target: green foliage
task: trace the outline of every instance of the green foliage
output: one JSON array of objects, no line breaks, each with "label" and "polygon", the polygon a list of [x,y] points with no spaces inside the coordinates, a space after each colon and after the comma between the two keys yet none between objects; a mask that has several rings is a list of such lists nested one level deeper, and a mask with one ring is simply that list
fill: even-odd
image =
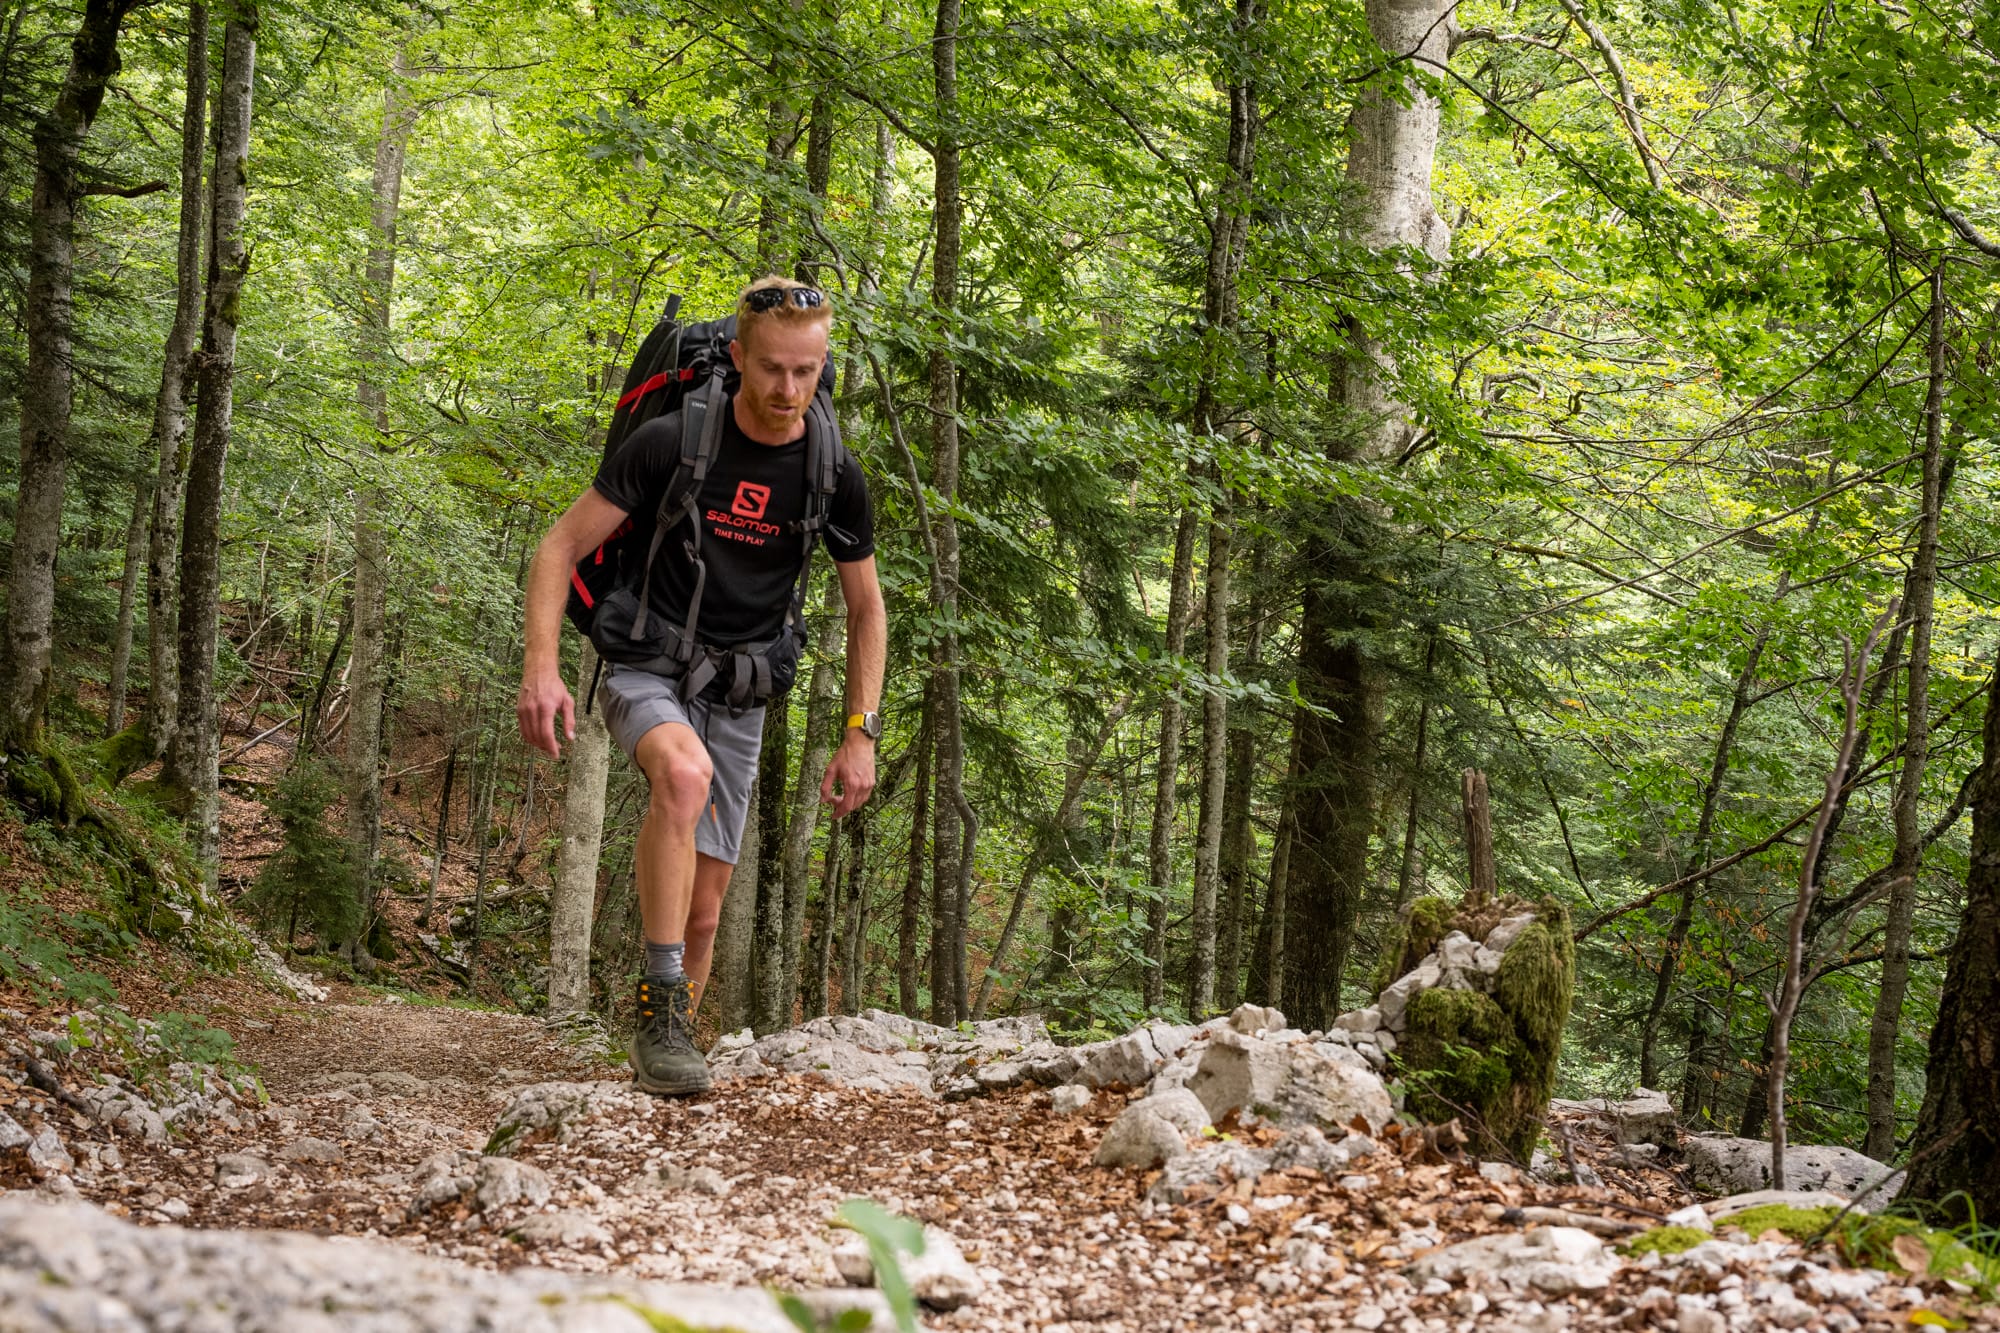
[{"label": "green foliage", "polygon": [[[917,1305],[901,1266],[902,1256],[920,1257],[926,1248],[922,1223],[888,1211],[866,1198],[852,1198],[842,1203],[834,1215],[833,1225],[854,1231],[862,1237],[874,1267],[876,1284],[890,1306],[899,1333],[917,1333]],[[811,1324],[800,1324],[803,1333],[813,1333]]]},{"label": "green foliage", "polygon": [[359,904],[355,899],[350,846],[328,820],[328,809],[341,795],[337,776],[327,765],[308,760],[294,765],[277,783],[269,808],[280,826],[282,842],[242,901],[243,908],[291,940],[301,924],[307,926],[321,943],[343,939],[358,923]]},{"label": "green foliage", "polygon": [[1803,1241],[1824,1235],[1832,1225],[1839,1210],[1828,1207],[1803,1208],[1777,1204],[1768,1204],[1748,1209],[1725,1218],[1717,1225],[1741,1229],[1755,1238],[1768,1230],[1777,1230],[1794,1240]]},{"label": "green foliage", "polygon": [[84,964],[80,958],[92,950],[102,955],[128,952],[137,939],[100,915],[60,916],[45,904],[38,889],[27,886],[0,899],[0,980],[21,986],[38,1005],[62,1002],[87,1003],[109,999],[115,992],[110,980]]}]

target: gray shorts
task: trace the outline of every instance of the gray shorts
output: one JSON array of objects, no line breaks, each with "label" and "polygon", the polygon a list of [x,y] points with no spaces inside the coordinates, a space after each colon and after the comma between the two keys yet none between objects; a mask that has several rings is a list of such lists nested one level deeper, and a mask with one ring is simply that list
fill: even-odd
[{"label": "gray shorts", "polygon": [[631,667],[613,664],[603,682],[599,698],[608,732],[630,759],[643,737],[659,725],[678,724],[689,727],[704,743],[712,763],[709,811],[696,827],[696,851],[732,865],[737,861],[753,783],[758,770],[765,710],[760,705],[732,718],[728,705],[697,699],[685,702],[679,697],[678,682]]}]

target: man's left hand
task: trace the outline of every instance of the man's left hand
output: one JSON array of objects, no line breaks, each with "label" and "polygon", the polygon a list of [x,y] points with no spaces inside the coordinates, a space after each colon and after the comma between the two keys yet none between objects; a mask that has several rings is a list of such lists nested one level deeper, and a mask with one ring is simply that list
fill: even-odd
[{"label": "man's left hand", "polygon": [[849,729],[827,768],[821,787],[821,803],[833,806],[833,818],[838,819],[857,809],[868,800],[876,784],[875,744],[857,729]]}]

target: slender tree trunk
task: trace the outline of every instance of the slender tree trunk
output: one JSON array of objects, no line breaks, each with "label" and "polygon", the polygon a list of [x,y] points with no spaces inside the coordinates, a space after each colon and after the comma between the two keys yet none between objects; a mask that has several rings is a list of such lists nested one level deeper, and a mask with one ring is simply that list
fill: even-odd
[{"label": "slender tree trunk", "polygon": [[[1368,647],[1369,629],[1381,619],[1379,609],[1366,600],[1372,531],[1380,517],[1333,506],[1308,544],[1309,581],[1303,607],[1299,689],[1314,709],[1300,711],[1302,787],[1292,854],[1296,921],[1286,979],[1287,1013],[1303,1028],[1325,1027],[1341,1010],[1341,984],[1364,886],[1373,826],[1384,678]],[[1443,0],[1366,0],[1366,20],[1381,50],[1409,63],[1401,95],[1383,87],[1363,92],[1351,119],[1344,232],[1347,241],[1380,256],[1398,246],[1442,261],[1449,252],[1449,229],[1434,209],[1430,186],[1441,108],[1423,80],[1446,67],[1455,26],[1454,7]],[[1333,396],[1344,424],[1329,446],[1334,456],[1380,463],[1395,458],[1416,435],[1409,409],[1391,396],[1393,356],[1355,324],[1349,330],[1357,351],[1334,367]]]},{"label": "slender tree trunk", "polygon": [[[767,106],[765,157],[764,168],[770,177],[760,197],[757,258],[759,274],[773,274],[788,266],[786,243],[789,238],[783,220],[786,209],[778,190],[778,179],[787,172],[799,138],[796,112],[788,99],[781,94],[772,97]],[[782,75],[781,66],[774,61],[770,72],[774,81]]]},{"label": "slender tree trunk", "polygon": [[1009,948],[1038,875],[1053,854],[1055,842],[1074,831],[1085,787],[1110,737],[1129,706],[1129,699],[1121,699],[1105,716],[1094,739],[1086,746],[1073,746],[1065,787],[1050,825],[1051,833],[1038,838],[1024,863],[1007,920],[987,964],[970,1018],[976,1022],[984,1019]]},{"label": "slender tree trunk", "polygon": [[455,734],[443,775],[435,847],[429,874],[425,902],[417,917],[419,927],[426,926],[435,907],[442,870],[446,857],[450,831],[451,804],[460,746]]},{"label": "slender tree trunk", "polygon": [[781,1030],[790,1024],[790,1011],[784,1006],[785,906],[782,873],[786,843],[789,760],[789,708],[786,700],[774,700],[766,709],[758,779],[757,830],[760,842],[751,959],[754,1028],[761,1034]]},{"label": "slender tree trunk", "polygon": [[1938,1014],[1931,1030],[1925,1095],[1911,1140],[1907,1177],[1899,1198],[1935,1202],[1953,1225],[2000,1216],[2000,1042],[1994,1038],[2000,1031],[2000,668],[1989,685],[1983,736],[1983,767],[1972,788],[1972,829],[1965,904],[1947,964]]},{"label": "slender tree trunk", "polygon": [[850,1015],[858,1013],[865,992],[866,934],[868,923],[868,902],[865,876],[866,856],[873,811],[865,807],[848,817],[847,880],[844,915],[840,926],[841,946],[839,1013]]},{"label": "slender tree trunk", "polygon": [[187,463],[185,444],[191,380],[191,358],[200,324],[202,297],[202,253],[206,213],[202,188],[209,92],[208,12],[205,3],[190,3],[182,146],[175,314],[166,341],[160,386],[155,399],[151,444],[158,461],[156,479],[149,497],[151,508],[147,546],[148,697],[145,724],[149,752],[163,754],[175,729],[178,700],[178,560]]},{"label": "slender tree trunk", "polygon": [[961,910],[967,900],[978,821],[964,794],[964,761],[958,656],[959,536],[952,510],[958,491],[960,465],[957,370],[948,339],[956,304],[962,223],[957,85],[957,48],[962,0],[937,0],[932,44],[936,133],[934,153],[934,238],[931,303],[938,326],[929,359],[929,404],[933,425],[932,486],[941,501],[932,512],[941,599],[934,612],[943,625],[934,671],[936,808],[933,847],[933,890],[938,910],[933,917],[933,1022],[955,1025],[965,1008],[964,937],[967,925]]},{"label": "slender tree trunk", "polygon": [[[1225,806],[1219,870],[1222,892],[1219,928],[1217,1008],[1231,1010],[1243,996],[1244,937],[1249,901],[1250,874],[1255,844],[1252,816],[1259,745],[1256,713],[1239,708],[1230,714]],[[1247,681],[1256,678],[1262,665],[1263,623],[1266,612],[1267,542],[1260,537],[1253,545],[1249,571],[1250,593],[1247,601],[1239,678]]]},{"label": "slender tree trunk", "polygon": [[[1217,944],[1217,903],[1228,766],[1227,695],[1213,684],[1203,693],[1202,778],[1195,860],[1192,913],[1193,968],[1188,995],[1188,1016],[1198,1022],[1215,1008]],[[1231,539],[1227,510],[1220,505],[1209,525],[1206,606],[1206,649],[1204,670],[1212,683],[1228,675],[1229,570]]]},{"label": "slender tree trunk", "polygon": [[220,604],[221,508],[225,466],[232,428],[235,352],[241,295],[251,257],[242,233],[247,200],[248,158],[259,16],[254,0],[237,0],[225,24],[223,65],[217,102],[208,275],[204,307],[202,349],[197,362],[196,413],[187,478],[177,625],[179,698],[175,727],[162,770],[162,784],[183,794],[194,825],[197,858],[207,882],[213,886],[218,852],[217,776],[218,744],[215,669]]},{"label": "slender tree trunk", "polygon": [[[349,678],[350,711],[345,750],[347,834],[360,926],[344,950],[352,963],[367,968],[365,936],[375,907],[375,865],[380,843],[381,801],[381,746],[384,726],[386,666],[384,657],[390,561],[385,514],[392,497],[379,485],[368,462],[364,462],[365,473],[354,497],[354,626]],[[362,288],[357,406],[378,436],[389,426],[385,385],[401,193],[407,144],[416,117],[408,93],[406,51],[397,48],[383,96],[383,114],[373,164],[369,245]]]},{"label": "slender tree trunk", "polygon": [[1420,701],[1410,774],[1410,789],[1402,848],[1399,863],[1395,907],[1399,914],[1408,901],[1419,872],[1419,850],[1418,845],[1424,777],[1426,770],[1431,699],[1430,695],[1438,638],[1434,628],[1427,637],[1422,676],[1423,696]]},{"label": "slender tree trunk", "polygon": [[[584,1013],[590,1005],[590,948],[609,771],[610,742],[600,710],[594,708],[575,717],[576,735],[568,750],[562,821],[562,838],[551,908],[550,937],[551,958],[548,1008],[551,1016]],[[578,698],[585,696],[596,665],[595,653],[587,642],[580,657]]]},{"label": "slender tree trunk", "polygon": [[1461,773],[1462,821],[1468,860],[1468,889],[1465,899],[1465,907],[1472,911],[1498,899],[1497,872],[1494,855],[1488,783],[1485,774],[1477,769],[1467,768]]},{"label": "slender tree trunk", "polygon": [[1925,409],[1925,448],[1922,465],[1922,500],[1917,547],[1906,582],[1904,609],[1910,624],[1905,709],[1906,727],[1902,762],[1892,808],[1895,841],[1885,922],[1881,979],[1870,1031],[1867,1091],[1867,1131],[1862,1152],[1879,1160],[1889,1160],[1895,1149],[1896,1049],[1910,969],[1910,946],[1923,848],[1919,819],[1923,777],[1928,755],[1928,687],[1943,489],[1943,414],[1947,364],[1945,336],[1946,294],[1942,264],[1932,274],[1928,393]]},{"label": "slender tree trunk", "polygon": [[[1743,669],[1736,680],[1731,705],[1719,734],[1708,777],[1702,793],[1702,804],[1691,846],[1689,865],[1705,865],[1738,726],[1751,704],[1751,693],[1770,631],[1761,629],[1750,644]],[[1679,969],[1682,951],[1691,929],[1700,889],[1692,884],[1681,892],[1676,914],[1662,948],[1662,955],[1654,993],[1642,1028],[1640,1054],[1640,1085],[1649,1089],[1658,1087],[1657,1038]]]},{"label": "slender tree trunk", "polygon": [[1263,928],[1265,971],[1264,1004],[1282,1006],[1289,963],[1289,919],[1291,911],[1292,849],[1296,841],[1298,806],[1296,794],[1299,746],[1295,722],[1291,756],[1287,766],[1279,821],[1270,869]]},{"label": "slender tree trunk", "polygon": [[[474,867],[474,895],[470,931],[469,954],[472,969],[476,978],[482,942],[487,872],[492,843],[492,811],[501,759],[500,737],[496,731],[486,748],[484,762],[479,766],[473,811]],[[483,731],[485,724],[482,716],[478,722]]]},{"label": "slender tree trunk", "polygon": [[149,474],[138,483],[127,529],[116,619],[112,645],[105,735],[114,736],[124,729],[127,701],[129,668],[134,635],[136,597],[144,562],[153,480]]},{"label": "slender tree trunk", "polygon": [[[785,908],[782,1010],[789,1014],[798,991],[807,911],[810,854],[820,808],[820,786],[833,751],[833,738],[840,732],[841,680],[835,665],[845,621],[837,585],[829,576],[813,654],[800,771],[793,790],[781,868]],[[835,857],[830,843],[827,857]]]},{"label": "slender tree trunk", "polygon": [[803,1007],[806,1018],[830,1014],[830,984],[835,958],[834,942],[838,934],[841,915],[840,891],[841,881],[839,874],[843,831],[838,820],[831,827],[822,864],[816,912],[812,912],[811,939],[813,946],[813,966],[806,978]]},{"label": "slender tree trunk", "polygon": [[1883,629],[1897,620],[1900,599],[1892,599],[1857,651],[1843,638],[1847,658],[1839,684],[1844,708],[1842,733],[1826,781],[1819,811],[1803,855],[1797,898],[1790,917],[1780,979],[1767,999],[1772,1018],[1770,1029],[1770,1057],[1766,1074],[1767,1113],[1770,1125],[1770,1187],[1775,1190],[1787,1189],[1788,1125],[1785,1102],[1791,1028],[1814,965],[1808,942],[1808,926],[1818,888],[1813,874],[1849,772],[1857,744],[1863,692],[1870,659]]},{"label": "slender tree trunk", "polygon": [[928,860],[926,840],[932,784],[932,738],[933,692],[927,685],[917,737],[917,766],[913,789],[909,849],[899,917],[897,974],[899,1011],[908,1017],[919,1017],[922,1011],[918,946],[925,886],[924,873]]},{"label": "slender tree trunk", "polygon": [[710,980],[703,999],[712,999],[719,1032],[730,1034],[755,1025],[755,972],[753,961],[758,906],[762,843],[759,826],[762,805],[759,789],[761,778],[754,780],[740,856],[732,872],[722,906],[715,943]]},{"label": "slender tree trunk", "polygon": [[[834,94],[824,86],[816,92],[809,109],[806,160],[807,191],[811,201],[811,221],[816,224],[820,221],[823,202],[830,184],[835,125]],[[822,247],[816,229],[801,240],[797,280],[815,285],[819,283],[817,257]]]},{"label": "slender tree trunk", "polygon": [[32,133],[35,163],[31,202],[27,284],[21,314],[28,361],[18,396],[21,442],[0,689],[0,749],[39,745],[51,679],[56,565],[69,458],[73,368],[73,278],[77,206],[83,197],[82,146],[103,101],[106,86],[121,66],[117,45],[122,22],[137,0],[88,0],[63,83],[51,109],[36,120]]},{"label": "slender tree trunk", "polygon": [[[1146,1009],[1157,1010],[1164,1000],[1164,965],[1173,880],[1172,836],[1177,797],[1183,723],[1182,702],[1177,690],[1169,688],[1162,697],[1148,851],[1148,878],[1154,895],[1146,907],[1146,970],[1141,993]],[[1171,661],[1184,653],[1192,602],[1191,588],[1195,543],[1200,521],[1198,511],[1191,505],[1184,509],[1177,524],[1165,635],[1165,656]]]}]

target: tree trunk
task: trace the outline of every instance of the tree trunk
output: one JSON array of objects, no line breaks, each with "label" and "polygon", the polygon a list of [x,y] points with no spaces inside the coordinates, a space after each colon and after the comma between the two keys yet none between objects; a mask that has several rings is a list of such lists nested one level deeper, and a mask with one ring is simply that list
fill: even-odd
[{"label": "tree trunk", "polygon": [[443,775],[435,847],[428,878],[428,886],[424,904],[416,919],[419,927],[427,926],[435,906],[442,870],[446,857],[450,831],[451,803],[460,746],[455,733]]},{"label": "tree trunk", "polygon": [[2000,1043],[1994,1036],[2000,1032],[2000,671],[1997,667],[1989,684],[1983,738],[1984,764],[1972,787],[1972,829],[1965,905],[1947,964],[1938,1014],[1931,1030],[1925,1095],[1911,1140],[1907,1178],[1899,1198],[1936,1203],[1951,1225],[2000,1216]]},{"label": "tree trunk", "polygon": [[122,22],[137,0],[88,0],[63,83],[51,109],[37,119],[32,132],[35,162],[31,202],[27,284],[20,317],[28,355],[18,397],[21,449],[14,517],[3,659],[0,663],[0,749],[39,745],[51,679],[56,563],[69,458],[73,367],[73,279],[77,206],[83,196],[81,148],[103,101],[107,84],[121,66],[117,43]]},{"label": "tree trunk", "polygon": [[[806,161],[805,165],[812,223],[820,222],[822,206],[830,184],[835,124],[833,93],[826,87],[816,92],[809,109]],[[816,227],[801,241],[797,280],[814,285],[819,285],[817,257],[821,247]]]},{"label": "tree trunk", "polygon": [[865,873],[867,847],[873,812],[866,807],[849,817],[845,911],[841,924],[841,948],[839,1013],[850,1015],[858,1013],[866,988],[866,934],[868,923],[868,906]]},{"label": "tree trunk", "polygon": [[1399,864],[1395,909],[1399,914],[1408,901],[1419,874],[1420,857],[1418,844],[1424,776],[1426,769],[1432,681],[1438,638],[1434,628],[1427,637],[1421,684],[1424,693],[1420,703],[1410,771],[1410,788],[1403,842]]},{"label": "tree trunk", "polygon": [[785,1003],[785,906],[782,870],[785,855],[789,783],[789,709],[787,700],[775,700],[766,708],[758,780],[758,806],[759,862],[751,964],[753,977],[754,1025],[759,1034],[781,1030],[790,1025],[790,1012]]},{"label": "tree trunk", "polygon": [[897,969],[899,1011],[908,1017],[922,1016],[918,946],[925,886],[924,873],[928,860],[926,840],[932,784],[932,691],[927,685],[916,739],[917,755],[905,883],[900,906]]},{"label": "tree trunk", "polygon": [[[784,914],[783,995],[779,1006],[788,1014],[798,991],[807,911],[809,861],[820,808],[820,787],[833,751],[833,738],[840,732],[841,674],[835,667],[845,621],[837,583],[829,576],[813,653],[800,770],[793,790],[781,865]],[[830,843],[827,856],[835,856]]]},{"label": "tree trunk", "polygon": [[1884,931],[1882,972],[1870,1032],[1867,1083],[1867,1130],[1862,1152],[1879,1160],[1890,1160],[1895,1149],[1896,1049],[1910,969],[1910,944],[1923,851],[1919,821],[1923,779],[1928,753],[1928,686],[1943,488],[1943,419],[1946,371],[1944,267],[1940,265],[1932,275],[1928,390],[1925,408],[1925,449],[1922,462],[1922,500],[1917,547],[1906,582],[1904,608],[1910,623],[1905,706],[1906,727],[1901,768],[1892,806],[1895,839]]},{"label": "tree trunk", "polygon": [[722,906],[714,948],[710,980],[702,998],[706,1001],[712,996],[719,1032],[732,1033],[756,1025],[754,954],[762,844],[759,826],[762,807],[759,789],[761,778],[754,779],[740,856],[732,872]]},{"label": "tree trunk", "polygon": [[[1382,673],[1366,647],[1380,612],[1365,601],[1372,530],[1378,519],[1336,504],[1307,544],[1306,565],[1312,572],[1303,604],[1299,689],[1314,709],[1300,711],[1302,781],[1293,847],[1292,900],[1297,922],[1286,979],[1286,1013],[1303,1028],[1325,1027],[1341,1010],[1341,984],[1365,879],[1374,808],[1383,695]],[[1372,87],[1361,95],[1351,120],[1344,238],[1381,256],[1396,246],[1422,252],[1441,263],[1449,253],[1449,230],[1433,206],[1430,186],[1441,108],[1422,80],[1445,68],[1455,27],[1453,6],[1440,0],[1366,0],[1367,24],[1382,51],[1408,63],[1402,92]],[[1334,456],[1378,463],[1396,457],[1416,434],[1408,408],[1391,397],[1392,355],[1355,324],[1349,330],[1357,351],[1334,366],[1332,395],[1344,423],[1329,449]]]},{"label": "tree trunk", "polygon": [[145,550],[154,478],[148,475],[138,483],[128,524],[119,590],[119,600],[112,645],[105,734],[112,737],[123,730],[127,703],[128,676],[134,633],[136,594],[145,559]]},{"label": "tree trunk", "polygon": [[[1198,1022],[1215,1010],[1217,935],[1217,902],[1228,765],[1227,696],[1212,683],[1203,697],[1201,788],[1194,874],[1191,928],[1194,961],[1188,994],[1188,1016]],[[1213,683],[1228,675],[1229,569],[1231,537],[1226,506],[1219,505],[1208,531],[1205,673]]]},{"label": "tree trunk", "polygon": [[202,349],[197,363],[196,412],[187,476],[179,591],[177,672],[179,685],[176,723],[161,772],[163,785],[182,794],[194,824],[197,858],[207,883],[214,884],[218,839],[217,780],[218,742],[215,676],[219,614],[223,482],[232,424],[235,351],[241,294],[249,269],[249,251],[242,234],[247,200],[248,160],[259,15],[254,0],[239,0],[225,24],[223,65],[217,101],[207,286],[204,303]]},{"label": "tree trunk", "polygon": [[938,325],[929,358],[929,406],[933,424],[932,485],[940,501],[932,513],[938,584],[943,594],[933,612],[943,625],[933,674],[936,798],[933,848],[933,1021],[946,1026],[956,1024],[965,1009],[964,951],[966,924],[961,910],[967,899],[978,821],[965,796],[957,629],[959,538],[952,507],[957,495],[960,469],[957,372],[949,340],[956,301],[962,222],[957,86],[957,47],[962,0],[937,0],[932,44],[936,130],[934,153],[934,243],[931,302]]},{"label": "tree trunk", "polygon": [[[1737,729],[1751,702],[1751,691],[1770,631],[1761,629],[1753,639],[1733,692],[1731,705],[1720,730],[1687,863],[1694,867],[1705,864]],[[1681,892],[1676,914],[1662,948],[1660,969],[1641,1035],[1640,1056],[1640,1086],[1651,1089],[1658,1087],[1657,1039],[1661,1021],[1667,1007],[1700,895],[1700,885],[1690,885]]]},{"label": "tree trunk", "polygon": [[[609,771],[610,741],[600,711],[594,708],[575,717],[576,734],[568,753],[562,817],[562,837],[554,890],[551,900],[549,1014],[555,1016],[584,1013],[590,1005],[590,948]],[[584,697],[596,666],[595,653],[587,642],[580,657],[578,698]]]},{"label": "tree trunk", "polygon": [[1072,745],[1071,759],[1063,793],[1049,826],[1050,832],[1037,840],[1024,863],[1007,920],[987,964],[970,1018],[976,1022],[985,1018],[1001,968],[1038,875],[1053,854],[1055,843],[1075,829],[1084,789],[1110,737],[1129,706],[1129,699],[1121,699],[1105,716],[1096,735],[1087,747]]},{"label": "tree trunk", "polygon": [[[1228,766],[1219,867],[1222,896],[1219,925],[1217,1008],[1231,1010],[1242,997],[1243,945],[1251,864],[1255,846],[1252,813],[1259,745],[1254,712],[1240,708],[1232,712],[1228,734]],[[1253,680],[1261,666],[1263,631],[1266,542],[1256,541],[1250,563],[1251,594],[1248,602],[1239,680]]]},{"label": "tree trunk", "polygon": [[841,913],[839,872],[843,830],[836,820],[830,830],[820,878],[816,912],[811,913],[811,940],[813,947],[813,966],[805,979],[803,1013],[806,1019],[831,1013],[829,985],[835,959],[834,942],[837,935]]},{"label": "tree trunk", "polygon": [[[492,810],[501,758],[501,739],[497,730],[487,745],[484,763],[478,766],[472,815],[474,847],[474,893],[470,928],[469,957],[475,979],[481,950],[488,865],[492,841]],[[482,716],[478,723],[483,732],[485,724]]]},{"label": "tree trunk", "polygon": [[[1157,1010],[1164,1000],[1164,966],[1173,879],[1172,836],[1177,798],[1183,712],[1179,691],[1170,687],[1162,697],[1148,851],[1148,879],[1154,893],[1146,908],[1146,969],[1141,992],[1147,1010]],[[1177,525],[1165,633],[1164,654],[1169,661],[1181,658],[1191,617],[1193,556],[1200,515],[1191,504],[1183,510]]]},{"label": "tree trunk", "polygon": [[1295,720],[1291,756],[1287,765],[1279,822],[1273,850],[1262,930],[1265,983],[1262,1000],[1269,1006],[1282,1006],[1290,954],[1288,937],[1289,915],[1292,909],[1291,881],[1291,857],[1296,838],[1298,807],[1296,792],[1300,749]]},{"label": "tree trunk", "polygon": [[[354,498],[354,627],[349,676],[350,711],[345,750],[347,836],[360,924],[345,950],[351,962],[367,967],[365,938],[375,905],[374,870],[380,844],[381,758],[387,670],[384,658],[390,566],[385,511],[391,500],[364,460],[365,473]],[[406,89],[407,65],[404,49],[397,48],[384,92],[382,122],[374,156],[369,241],[361,294],[357,403],[369,426],[380,435],[389,427],[385,385],[397,249],[397,233],[406,148],[416,115]]]},{"label": "tree trunk", "polygon": [[1492,825],[1488,784],[1484,772],[1468,767],[1461,773],[1462,821],[1468,860],[1468,889],[1464,903],[1465,910],[1473,910],[1495,901],[1499,897],[1492,836]]}]

